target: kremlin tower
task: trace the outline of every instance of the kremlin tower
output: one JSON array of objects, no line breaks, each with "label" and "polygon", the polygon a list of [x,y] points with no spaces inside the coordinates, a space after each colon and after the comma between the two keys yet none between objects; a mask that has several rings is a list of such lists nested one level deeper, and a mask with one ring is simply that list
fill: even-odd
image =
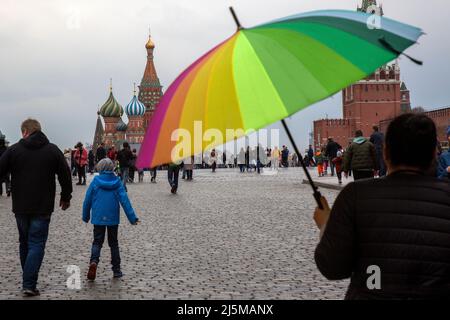
[{"label": "kremlin tower", "polygon": [[93,145],[95,151],[103,141],[106,147],[114,146],[119,150],[124,141],[129,142],[132,148],[139,150],[140,145],[144,138],[147,127],[162,96],[162,87],[158,78],[154,64],[154,58],[153,54],[155,46],[150,36],[145,46],[147,53],[147,61],[144,73],[139,89],[139,93],[137,97],[135,87],[133,97],[129,103],[125,108],[125,112],[128,118],[128,124],[123,119],[124,109],[116,100],[113,94],[111,82],[110,89],[110,95],[98,112],[98,116]]}]

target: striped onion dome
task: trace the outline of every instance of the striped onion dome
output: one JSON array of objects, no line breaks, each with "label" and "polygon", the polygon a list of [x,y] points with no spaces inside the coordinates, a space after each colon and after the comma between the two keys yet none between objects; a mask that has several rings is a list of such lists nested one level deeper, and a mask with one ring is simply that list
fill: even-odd
[{"label": "striped onion dome", "polygon": [[123,109],[121,105],[116,101],[113,95],[112,90],[107,100],[101,108],[100,110],[100,114],[104,117],[120,117],[123,113]]},{"label": "striped onion dome", "polygon": [[120,132],[124,132],[127,131],[128,127],[126,123],[120,118],[120,119],[117,124],[116,126],[116,130]]},{"label": "striped onion dome", "polygon": [[143,116],[145,113],[146,109],[145,105],[138,100],[135,94],[132,99],[128,105],[126,106],[125,111],[128,116]]}]

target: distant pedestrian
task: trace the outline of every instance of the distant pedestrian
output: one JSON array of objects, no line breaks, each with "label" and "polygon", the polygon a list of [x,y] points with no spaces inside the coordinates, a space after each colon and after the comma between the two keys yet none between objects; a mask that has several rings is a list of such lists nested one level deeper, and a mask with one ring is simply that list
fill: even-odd
[{"label": "distant pedestrian", "polygon": [[107,157],[107,150],[105,148],[105,144],[102,142],[99,147],[98,147],[96,151],[95,162],[97,163],[101,161],[103,159]]},{"label": "distant pedestrian", "polygon": [[247,146],[245,154],[245,163],[246,171],[249,172],[250,168],[250,161],[251,156],[250,152],[251,154],[250,148],[251,147]]},{"label": "distant pedestrian", "polygon": [[178,184],[180,167],[179,164],[171,163],[170,163],[168,167],[168,178],[169,184],[171,188],[171,192],[172,194],[176,194],[178,189]]},{"label": "distant pedestrian", "polygon": [[279,168],[279,161],[281,154],[277,146],[272,150],[271,156],[272,168],[272,170],[278,170]]},{"label": "distant pedestrian", "polygon": [[328,172],[329,160],[326,154],[326,146],[324,146],[321,148],[321,152],[323,159],[323,175],[326,176],[328,175]]},{"label": "distant pedestrian", "polygon": [[224,150],[222,154],[222,161],[224,168],[227,168],[227,159],[226,150]]},{"label": "distant pedestrian", "polygon": [[[155,168],[151,168],[150,171],[151,179],[151,183],[156,183],[157,171],[157,167],[153,167]],[[142,180],[143,178],[143,171],[142,173]],[[142,182],[141,180],[140,182]]]},{"label": "distant pedestrian", "polygon": [[94,173],[95,163],[95,156],[93,150],[91,149],[88,154],[88,170],[91,175]]},{"label": "distant pedestrian", "polygon": [[[0,196],[4,195],[3,194],[3,182],[5,185],[5,189],[7,197],[10,197],[11,193],[9,172],[8,172],[2,176],[0,174]],[[0,158],[7,150],[5,136],[0,133]]]},{"label": "distant pedestrian", "polygon": [[217,164],[217,153],[215,149],[214,148],[211,152],[210,157],[210,163],[212,171],[213,172],[217,171],[216,170]]},{"label": "distant pedestrian", "polygon": [[288,148],[285,146],[283,146],[281,153],[281,162],[283,167],[288,168],[289,166],[289,161],[288,163],[289,155],[290,153]]},{"label": "distant pedestrian", "polygon": [[19,232],[19,248],[23,277],[22,287],[24,297],[38,296],[40,293],[37,287],[39,271],[43,261],[51,216],[54,210],[56,189],[56,175],[61,188],[59,207],[66,211],[70,206],[72,190],[72,184],[70,171],[63,154],[56,145],[51,144],[41,129],[40,123],[32,118],[22,122],[21,129],[23,139],[9,148],[0,158],[0,178],[10,171],[12,183],[12,211],[14,212]]},{"label": "distant pedestrian", "polygon": [[332,162],[336,172],[336,174],[338,178],[338,183],[341,184],[342,184],[342,178],[343,160],[343,153],[340,151],[338,151],[336,157],[330,162]]},{"label": "distant pedestrian", "polygon": [[[138,168],[138,179],[139,183],[142,183],[144,179],[144,176],[145,172],[143,168]],[[155,168],[155,173],[154,180],[151,181],[154,183],[156,183],[156,170]]]},{"label": "distant pedestrian", "polygon": [[74,159],[76,165],[78,176],[79,181],[76,185],[86,185],[86,167],[88,163],[88,153],[81,142],[80,142],[75,146],[75,150]]},{"label": "distant pedestrian", "polygon": [[292,158],[293,167],[297,167],[298,165],[298,157],[296,153],[293,153]]},{"label": "distant pedestrian", "polygon": [[246,153],[244,149],[245,148],[241,148],[237,158],[238,164],[240,171],[240,173],[244,173],[245,172],[246,158]]},{"label": "distant pedestrian", "polygon": [[119,151],[117,155],[117,160],[119,163],[120,173],[123,185],[124,185],[125,190],[128,190],[126,186],[129,178],[129,172],[133,155],[130,149],[129,143],[124,141],[122,150]]},{"label": "distant pedestrian", "polygon": [[134,149],[132,151],[132,157],[130,162],[129,177],[129,182],[134,183],[135,177],[135,173],[137,170],[136,165],[137,155],[137,151],[138,150]]},{"label": "distant pedestrian", "polygon": [[315,156],[315,162],[317,166],[318,174],[319,177],[323,177],[324,175],[324,157],[321,150],[319,149],[318,149]]},{"label": "distant pedestrian", "polygon": [[316,165],[314,161],[314,151],[311,144],[310,146],[309,144],[309,148],[307,153],[309,161],[310,161],[310,166],[314,166]]},{"label": "distant pedestrian", "polygon": [[[444,152],[440,155],[438,165],[438,177],[441,179],[450,179],[450,149],[446,152]],[[450,145],[450,125],[447,130],[447,138]]]},{"label": "distant pedestrian", "polygon": [[335,165],[333,161],[337,156],[338,151],[343,148],[341,146],[330,137],[329,139],[328,137],[328,142],[325,151],[325,157],[328,159],[330,167],[331,172],[331,176],[334,176],[335,172]]},{"label": "distant pedestrian", "polygon": [[362,179],[374,178],[374,174],[378,167],[375,148],[373,144],[367,139],[363,136],[363,132],[359,129],[356,133],[356,137],[353,142],[347,150],[345,155],[344,164],[344,171],[348,176],[348,171],[352,169],[355,182]]},{"label": "distant pedestrian", "polygon": [[379,177],[383,177],[386,176],[386,167],[383,156],[384,142],[384,137],[383,133],[379,132],[379,127],[374,125],[373,129],[373,133],[370,138],[370,142],[374,145],[375,148],[377,165],[379,169],[378,173]]},{"label": "distant pedestrian", "polygon": [[185,159],[184,164],[184,172],[186,175],[186,180],[188,181],[192,181],[193,179],[194,158],[194,156],[189,157],[191,158]]},{"label": "distant pedestrian", "polygon": [[103,159],[97,165],[97,170],[100,174],[94,178],[87,191],[83,205],[83,209],[82,220],[87,224],[90,220],[94,227],[93,234],[94,238],[91,251],[91,256],[87,278],[92,281],[96,278],[97,267],[99,263],[101,251],[105,238],[107,232],[108,242],[111,251],[111,260],[113,275],[114,278],[120,278],[124,275],[121,270],[121,261],[118,240],[118,229],[120,221],[120,205],[122,206],[129,221],[133,225],[137,225],[139,221],[132,207],[122,182],[114,173],[114,163],[109,159]]},{"label": "distant pedestrian", "polygon": [[78,173],[76,163],[75,161],[76,145],[75,145],[73,150],[71,150],[71,165],[70,170],[73,177],[76,177]]}]

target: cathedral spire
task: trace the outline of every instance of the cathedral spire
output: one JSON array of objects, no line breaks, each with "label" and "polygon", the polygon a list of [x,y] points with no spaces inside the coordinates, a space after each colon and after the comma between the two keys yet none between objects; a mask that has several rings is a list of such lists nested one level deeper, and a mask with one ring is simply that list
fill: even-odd
[{"label": "cathedral spire", "polygon": [[155,45],[151,37],[150,29],[149,32],[149,38],[145,46],[147,53],[147,61],[143,77],[139,87],[139,100],[145,105],[146,109],[145,120],[144,125],[146,128],[152,116],[155,109],[159,102],[162,95],[162,87],[159,80],[154,63],[154,53]]}]

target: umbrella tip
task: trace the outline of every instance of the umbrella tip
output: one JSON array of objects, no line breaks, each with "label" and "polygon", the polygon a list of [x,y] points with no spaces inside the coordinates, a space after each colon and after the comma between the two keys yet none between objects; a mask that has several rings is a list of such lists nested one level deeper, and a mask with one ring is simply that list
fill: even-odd
[{"label": "umbrella tip", "polygon": [[243,29],[244,29],[241,24],[235,12],[233,7],[231,5],[229,8],[232,15],[234,19],[237,26],[238,30],[239,31]]}]

